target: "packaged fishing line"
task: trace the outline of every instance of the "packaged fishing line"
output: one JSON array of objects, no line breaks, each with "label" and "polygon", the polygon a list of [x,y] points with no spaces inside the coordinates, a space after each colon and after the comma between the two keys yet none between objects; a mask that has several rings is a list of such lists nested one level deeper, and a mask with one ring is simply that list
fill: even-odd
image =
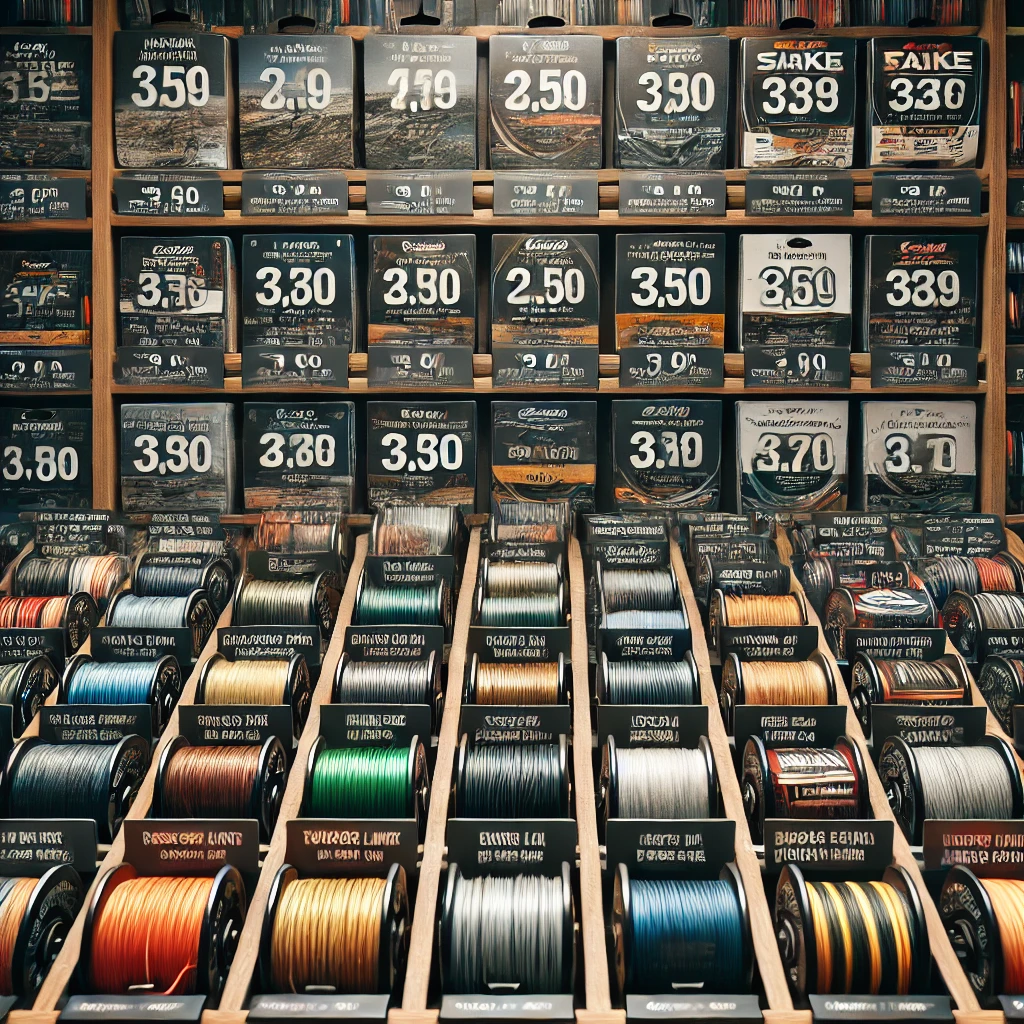
[{"label": "packaged fishing line", "polygon": [[3,452],[2,486],[0,490],[0,507],[11,510],[36,507],[63,508],[89,508],[92,495],[92,414],[90,408],[18,408],[5,404],[0,409],[0,448]]},{"label": "packaged fishing line", "polygon": [[863,507],[868,510],[891,510],[925,512],[970,512],[974,510],[977,481],[976,426],[977,409],[975,401],[871,402],[862,402],[864,479],[862,491]]},{"label": "packaged fishing line", "polygon": [[38,251],[4,250],[0,252],[0,334],[7,332],[63,332],[57,342],[63,344],[87,344],[91,318],[91,252],[87,250],[58,250]]}]

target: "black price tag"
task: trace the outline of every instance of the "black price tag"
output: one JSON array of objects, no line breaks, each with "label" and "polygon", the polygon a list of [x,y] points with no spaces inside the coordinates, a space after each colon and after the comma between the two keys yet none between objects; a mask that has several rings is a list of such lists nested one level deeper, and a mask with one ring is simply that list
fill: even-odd
[{"label": "black price tag", "polygon": [[59,628],[29,629],[3,628],[0,632],[0,664],[19,662],[26,662],[40,655],[48,657],[58,669],[62,671],[65,654],[65,644],[63,630]]},{"label": "black price tag", "polygon": [[253,996],[249,1004],[247,1019],[272,1024],[285,1024],[296,1020],[311,1021],[343,1021],[347,1024],[369,1024],[386,1020],[390,1001],[390,995],[337,996],[330,994],[287,993],[283,994]]},{"label": "black price tag", "polygon": [[982,190],[980,178],[975,171],[956,171],[951,172],[913,173],[875,172],[872,182],[872,211],[875,216],[893,215],[932,216],[936,215],[977,216],[981,215],[981,200]]},{"label": "black price tag", "polygon": [[559,736],[571,736],[571,709],[569,705],[519,706],[467,705],[461,707],[459,731],[460,735],[466,735],[471,744],[496,744],[557,743]]},{"label": "black price tag", "polygon": [[881,1021],[903,1024],[918,1020],[947,1022],[951,1024],[954,1019],[949,996],[921,996],[893,997],[861,995],[847,997],[810,995],[809,1000],[814,1020],[831,1024],[863,1024],[868,1021]]},{"label": "black price tag", "polygon": [[936,707],[928,710],[889,704],[879,704],[872,708],[871,716],[873,743],[879,747],[889,737],[898,736],[911,746],[934,745],[974,745],[980,743],[985,734],[987,709],[983,707],[965,706]]},{"label": "black price tag", "polygon": [[376,343],[368,348],[368,387],[384,390],[400,387],[454,387],[473,389],[473,350],[465,346],[437,346],[412,342],[405,344]]},{"label": "black price tag", "polygon": [[45,705],[39,709],[39,736],[44,742],[57,743],[77,743],[114,744],[128,736],[140,736],[151,743],[153,736],[151,706],[147,704],[125,705]]},{"label": "black price tag", "polygon": [[91,361],[91,350],[89,345],[63,348],[0,348],[0,390],[55,392],[77,390],[88,391],[90,387]]},{"label": "black price tag", "polygon": [[606,826],[607,870],[612,873],[620,863],[626,865],[632,877],[717,877],[721,868],[735,857],[735,822],[727,819],[678,821],[610,818]]},{"label": "black price tag", "polygon": [[573,1000],[572,995],[503,995],[497,996],[443,995],[439,1015],[440,1020],[473,1021],[478,1022],[491,1019],[522,1022],[541,1021],[553,1021],[570,1022],[574,1019]]},{"label": "black price tag", "polygon": [[750,736],[760,736],[768,748],[805,747],[824,747],[833,745],[837,738],[843,734],[846,725],[847,707],[840,705],[810,706],[764,706],[745,704],[734,707],[736,750],[741,751]]},{"label": "black price tag", "polygon": [[620,747],[696,748],[701,737],[707,735],[708,709],[707,705],[683,706],[600,705],[597,710],[597,725],[598,745],[602,746],[611,735]]},{"label": "black price tag", "polygon": [[421,216],[450,215],[473,215],[473,178],[471,170],[451,171],[371,171],[366,174],[366,204],[368,216],[416,215]]},{"label": "black price tag", "polygon": [[998,998],[1004,1013],[1007,1020],[1024,1020],[1024,997],[1000,995]]},{"label": "black price tag", "polygon": [[247,345],[242,348],[242,388],[252,387],[275,386],[286,388],[313,384],[322,386],[348,387],[349,351],[347,347],[322,347],[305,345],[273,346]]},{"label": "black price tag", "polygon": [[0,221],[7,222],[23,221],[29,219],[62,220],[85,219],[87,215],[86,197],[87,183],[84,178],[59,178],[37,174],[6,174],[0,174]]},{"label": "black price tag", "polygon": [[870,629],[853,628],[845,630],[846,646],[845,651],[847,659],[851,662],[859,652],[875,658],[900,661],[906,660],[932,661],[944,655],[947,635],[943,628],[923,629]]},{"label": "black price tag", "polygon": [[724,172],[640,171],[621,171],[619,181],[619,216],[651,215],[656,216],[725,216],[727,208],[727,182]]},{"label": "black price tag", "polygon": [[89,819],[7,819],[0,820],[0,870],[7,876],[40,876],[57,864],[69,864],[82,874],[95,872],[98,861],[96,821]]},{"label": "black price tag", "polygon": [[854,183],[851,175],[843,172],[824,173],[808,172],[768,172],[750,171],[745,182],[745,207],[747,215],[786,216],[852,216],[854,204]]},{"label": "black price tag", "polygon": [[135,867],[141,875],[163,875],[172,863],[176,874],[214,874],[227,863],[246,874],[255,874],[258,870],[259,844],[259,824],[254,818],[233,820],[173,819],[126,819],[122,827],[125,852],[124,859]]},{"label": "black price tag", "polygon": [[458,864],[464,878],[480,874],[518,874],[526,871],[551,877],[560,874],[562,862],[575,864],[577,848],[577,829],[575,820],[543,818],[494,820],[482,819],[450,818],[447,825],[447,862]]},{"label": "black price tag", "polygon": [[224,216],[223,182],[218,174],[165,174],[132,172],[115,176],[113,183],[117,212],[122,215],[145,216]]},{"label": "black price tag", "polygon": [[260,658],[289,658],[296,653],[302,654],[309,666],[313,669],[319,665],[321,640],[319,628],[314,626],[258,626],[254,627],[232,627],[222,628],[217,631],[217,649],[232,661]]},{"label": "black price tag", "polygon": [[432,728],[432,709],[426,704],[405,705],[391,704],[356,704],[335,703],[322,706],[320,733],[329,749],[365,746],[407,747],[415,737],[421,742],[429,745]]},{"label": "black price tag", "polygon": [[795,864],[805,871],[822,872],[849,871],[852,864],[859,871],[880,873],[892,863],[892,847],[895,823],[891,820],[810,821],[791,819],[766,819],[764,829],[764,851],[765,869],[769,874],[779,873],[786,864]]},{"label": "black price tag", "polygon": [[493,198],[493,216],[599,216],[599,190],[597,172],[498,171],[494,173]]},{"label": "black price tag", "polygon": [[932,385],[974,387],[978,386],[978,350],[972,347],[960,346],[896,346],[874,345],[871,350],[871,377],[872,387],[928,386]]},{"label": "black price tag", "polygon": [[722,1024],[754,1024],[763,1017],[756,995],[723,995],[703,996],[686,994],[662,996],[626,995],[626,1021],[640,1021],[677,1020],[718,1022]]},{"label": "black price tag", "polygon": [[599,352],[595,345],[533,345],[517,344],[510,346],[495,346],[492,355],[492,385],[497,388],[566,387],[572,389],[597,389],[599,384]]},{"label": "black price tag", "polygon": [[298,869],[301,874],[316,877],[343,875],[359,875],[384,876],[394,862],[402,865],[411,879],[418,874],[418,826],[415,819],[362,819],[356,820],[303,818],[287,820],[286,825],[286,861]]},{"label": "black price tag", "polygon": [[97,626],[90,631],[90,652],[96,661],[155,660],[167,655],[173,655],[183,666],[193,660],[191,629],[175,628],[157,630],[131,629],[103,626]]},{"label": "black price tag", "polygon": [[794,661],[805,661],[818,648],[818,630],[816,626],[796,626],[792,627],[722,627],[720,631],[720,652],[723,658],[730,653],[736,653],[741,661],[775,660]]},{"label": "black price tag", "polygon": [[1006,386],[1024,386],[1024,344],[1007,344],[1006,349]]},{"label": "black price tag", "polygon": [[850,347],[842,346],[812,348],[804,345],[747,344],[744,351],[744,387],[749,388],[832,388],[849,389],[851,385]]},{"label": "black price tag", "polygon": [[130,1024],[148,1024],[165,1021],[198,1024],[206,1001],[206,995],[180,996],[154,995],[81,996],[75,995],[70,997],[59,1015],[58,1020],[73,1024],[97,1024],[102,1021],[118,1021]]},{"label": "black price tag", "polygon": [[724,349],[715,347],[645,347],[622,348],[619,353],[619,388],[666,388],[697,387],[720,388],[724,386]]},{"label": "black price tag", "polygon": [[0,407],[0,443],[3,453],[2,469],[5,495],[4,506],[10,508],[38,506],[76,508],[89,507],[92,491],[92,411],[83,408],[35,409]]},{"label": "black price tag", "polygon": [[116,350],[115,379],[117,384],[142,387],[171,385],[220,389],[224,388],[224,353],[220,348],[175,346],[148,348],[122,346]]},{"label": "black price tag", "polygon": [[348,213],[349,200],[347,175],[340,171],[292,172],[270,171],[247,171],[242,174],[242,216],[280,215],[291,216],[343,215]]},{"label": "black price tag", "polygon": [[179,707],[179,733],[194,745],[260,746],[273,736],[279,738],[287,749],[291,747],[293,730],[293,711],[289,705],[247,706],[183,705]]}]

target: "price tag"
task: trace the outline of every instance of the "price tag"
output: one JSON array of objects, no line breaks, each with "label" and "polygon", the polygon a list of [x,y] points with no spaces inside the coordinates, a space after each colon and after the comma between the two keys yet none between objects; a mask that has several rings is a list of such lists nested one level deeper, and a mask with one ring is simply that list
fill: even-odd
[{"label": "price tag", "polygon": [[492,382],[494,387],[538,387],[561,386],[573,389],[597,389],[599,384],[599,354],[596,346],[537,345],[529,346],[522,343],[516,346],[495,346],[492,355]]},{"label": "price tag", "polygon": [[744,353],[744,388],[798,387],[813,388],[827,387],[849,389],[851,385],[850,348],[843,346],[824,347],[750,344],[746,346]]},{"label": "price tag", "polygon": [[956,346],[952,347],[925,345],[896,346],[874,345],[871,351],[871,387],[927,386],[931,385],[976,387],[978,383],[978,350],[973,347]]},{"label": "price tag", "polygon": [[854,183],[851,175],[843,172],[825,173],[801,172],[788,173],[776,172],[750,172],[745,183],[745,207],[747,215],[788,216],[852,216],[854,205]]},{"label": "price tag", "polygon": [[91,165],[91,88],[92,42],[91,37],[55,34],[38,35],[20,34],[0,38],[0,136],[4,141],[0,164],[7,167],[88,169]]},{"label": "price tag", "polygon": [[314,168],[351,167],[355,165],[353,84],[354,48],[352,39],[342,35],[244,35],[238,39],[238,105],[239,147],[243,168]]},{"label": "price tag", "polygon": [[81,508],[90,506],[92,491],[92,415],[88,408],[36,409],[1,407],[0,412],[0,443],[3,453],[2,466],[4,507],[10,509],[38,506],[65,508]]},{"label": "price tag", "polygon": [[87,218],[86,195],[86,180],[82,178],[57,178],[50,176],[34,174],[2,174],[0,178],[0,220],[7,222],[34,219],[54,220],[83,219]]},{"label": "price tag", "polygon": [[718,401],[638,401],[612,402],[612,427],[615,506],[620,510],[657,508],[676,510],[687,508],[714,510],[718,507],[720,490],[722,403]]},{"label": "price tag", "polygon": [[736,406],[741,511],[800,511],[825,510],[844,507],[847,484],[848,403],[844,401],[807,402],[755,402],[739,401]]},{"label": "price tag", "polygon": [[1024,386],[1024,345],[1016,344],[1007,344],[1006,349],[1006,386]]},{"label": "price tag", "polygon": [[[584,382],[583,386],[596,387],[599,331],[599,248],[597,235],[496,235],[492,237],[491,342],[496,387],[532,379],[521,377],[522,371],[545,374],[546,383]],[[516,358],[531,354],[530,349],[540,365],[532,367]],[[563,360],[565,348],[581,350]],[[551,368],[547,368],[548,355],[553,357]],[[588,362],[584,350],[591,350]],[[563,368],[570,372],[563,378]]]},{"label": "price tag", "polygon": [[495,35],[489,45],[490,166],[496,170],[535,167],[574,169],[600,169],[602,160],[603,42],[598,36]]},{"label": "price tag", "polygon": [[223,182],[219,175],[198,173],[192,174],[123,173],[114,178],[114,192],[118,214],[142,216],[224,216]]},{"label": "price tag", "polygon": [[221,349],[177,346],[157,348],[119,347],[116,354],[115,377],[117,383],[130,386],[187,386],[219,389],[224,387],[224,356]]},{"label": "price tag", "polygon": [[54,392],[79,390],[88,391],[90,387],[90,350],[87,346],[68,348],[26,348],[18,349],[0,348],[0,390]]},{"label": "price tag", "polygon": [[656,388],[699,387],[720,388],[724,386],[724,353],[722,348],[700,347],[635,347],[622,349],[619,354],[619,388]]},{"label": "price tag", "polygon": [[229,166],[231,117],[228,89],[230,74],[230,40],[223,35],[207,34],[176,27],[174,32],[156,33],[150,29],[114,33],[114,130],[117,164],[124,168],[193,167],[225,169]]},{"label": "price tag", "polygon": [[370,236],[368,352],[370,386],[442,384],[472,386],[472,356],[476,333],[476,236],[469,234],[429,236]]},{"label": "price tag", "polygon": [[348,348],[305,345],[290,345],[281,347],[262,345],[248,345],[242,349],[242,387],[278,386],[288,388],[308,383],[333,387],[348,387],[349,353]]},{"label": "price tag", "polygon": [[973,171],[954,172],[918,174],[875,172],[872,181],[872,211],[875,216],[898,215],[923,216],[980,216],[982,189],[979,175]]},{"label": "price tag", "polygon": [[853,160],[856,87],[856,41],[851,39],[815,39],[747,38],[741,41],[741,70],[740,99],[742,114],[741,154],[743,167],[852,167]]},{"label": "price tag", "polygon": [[473,215],[473,179],[471,171],[467,171],[369,172],[366,179],[366,202],[368,215]]},{"label": "price tag", "polygon": [[326,508],[345,513],[352,511],[356,451],[355,410],[352,402],[325,402],[302,404],[257,403],[249,402],[244,405],[243,459],[246,508],[263,509],[287,507]]},{"label": "price tag", "polygon": [[983,40],[976,36],[928,36],[912,37],[876,38],[868,43],[869,127],[869,160],[871,166],[900,166],[959,167],[974,166],[977,160],[983,102]]},{"label": "price tag", "polygon": [[91,253],[85,250],[62,250],[34,251],[2,250],[0,257],[0,338],[6,333],[18,335],[4,339],[16,345],[30,343],[37,339],[25,336],[26,332],[41,334],[40,344],[89,345],[90,320],[88,310],[91,273]]},{"label": "price tag", "polygon": [[[261,384],[280,377],[289,365],[295,370],[322,369],[323,367],[298,366],[289,348],[300,346],[342,358],[330,360],[332,366],[340,362],[346,368],[342,378],[347,382],[347,354],[353,346],[355,263],[353,236],[346,234],[245,235],[242,246],[242,333],[243,369],[250,349],[256,349],[256,358],[248,360],[251,368],[266,368]],[[325,378],[301,373],[297,379],[305,377],[325,382]],[[243,373],[246,382],[256,382],[250,374]],[[270,360],[262,358],[269,349]]]},{"label": "price tag", "polygon": [[367,403],[366,465],[368,507],[374,511],[391,501],[414,502],[430,505],[457,504],[466,513],[474,510],[477,456],[477,411],[475,402],[372,402]]},{"label": "price tag", "polygon": [[493,200],[493,212],[495,216],[599,216],[599,191],[597,174],[592,172],[496,171],[494,175]]},{"label": "price tag", "polygon": [[972,401],[932,401],[908,402],[867,402],[862,404],[864,477],[863,508],[870,511],[881,509],[910,511],[966,513],[974,510],[976,483],[976,404]]},{"label": "price tag", "polygon": [[477,167],[477,49],[474,39],[452,35],[406,35],[404,31],[401,35],[371,34],[363,42],[363,118],[365,167],[375,170],[405,169],[472,170]]},{"label": "price tag", "polygon": [[122,405],[120,460],[122,506],[125,512],[145,511],[160,507],[183,510],[226,512],[230,510],[234,476],[233,407],[228,403],[160,404]]},{"label": "price tag", "polygon": [[729,45],[724,36],[649,39],[638,36],[617,38],[615,67],[616,103],[615,144],[616,166],[626,168],[671,167],[724,168],[726,150],[729,83]]},{"label": "price tag", "polygon": [[872,350],[877,344],[899,345],[924,344],[974,347],[977,343],[978,279],[978,240],[976,236],[956,235],[901,236],[871,235],[867,239],[867,341]]},{"label": "price tag", "polygon": [[637,171],[622,171],[619,180],[619,214],[623,216],[649,215],[708,216],[725,216],[727,208],[727,181],[724,173],[697,173],[662,171]]},{"label": "price tag", "polygon": [[245,171],[242,176],[242,216],[278,215],[299,216],[312,216],[324,214],[335,216],[348,214],[349,203],[347,177],[343,172],[321,171],[311,172]]}]

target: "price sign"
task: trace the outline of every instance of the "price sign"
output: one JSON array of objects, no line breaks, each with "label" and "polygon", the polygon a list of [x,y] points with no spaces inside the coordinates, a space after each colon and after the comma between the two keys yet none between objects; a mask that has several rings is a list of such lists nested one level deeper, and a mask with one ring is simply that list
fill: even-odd
[{"label": "price sign", "polygon": [[983,40],[975,36],[914,38],[910,36],[869,40],[868,49],[868,80],[870,91],[870,165],[875,166],[911,166],[924,163],[932,167],[973,167],[977,161],[982,103]]},{"label": "price sign", "polygon": [[862,408],[864,451],[864,509],[887,510],[960,513],[973,511],[976,491],[976,404],[972,401],[932,401],[928,402],[864,402]]},{"label": "price sign", "polygon": [[599,187],[597,173],[591,172],[506,171],[494,173],[493,208],[494,216],[599,216]]},{"label": "price sign", "polygon": [[495,387],[564,386],[574,388],[597,388],[599,380],[599,353],[595,346],[536,345],[531,347],[502,345],[493,347],[492,364],[492,379]]},{"label": "price sign", "polygon": [[84,178],[60,178],[36,174],[2,174],[0,178],[0,221],[22,221],[30,219],[56,220],[83,219],[87,216],[87,184]]},{"label": "price sign", "polygon": [[851,167],[853,156],[856,86],[856,42],[851,39],[746,39],[741,42],[742,166]]},{"label": "price sign", "polygon": [[182,386],[220,388],[224,387],[224,362],[223,353],[219,348],[205,347],[163,346],[158,348],[120,346],[116,354],[115,376],[118,383],[130,386]]},{"label": "price sign", "polygon": [[4,35],[0,42],[0,137],[4,139],[0,159],[0,167],[63,168],[85,169],[91,167],[91,86],[92,42],[88,36],[40,35]]},{"label": "price sign", "polygon": [[616,39],[616,166],[624,168],[683,168],[716,169],[725,167],[729,81],[729,44],[725,37],[649,39],[636,36]]},{"label": "price sign", "polygon": [[130,347],[155,348],[164,346],[210,347],[225,351],[229,326],[227,314],[228,297],[234,284],[234,262],[230,239],[222,236],[167,237],[124,237],[121,243],[120,294],[120,344]]},{"label": "price sign", "polygon": [[718,388],[724,386],[724,350],[720,348],[704,347],[677,347],[659,346],[655,348],[635,347],[621,349],[619,355],[619,388],[674,388],[689,386]]},{"label": "price sign", "polygon": [[126,405],[122,407],[120,468],[121,475],[122,507],[127,513],[157,509],[230,511],[234,479],[233,409],[228,403],[207,403],[190,405],[156,404]]},{"label": "price sign", "polygon": [[289,216],[344,215],[348,213],[348,180],[345,172],[323,170],[317,171],[244,171],[242,177],[242,216],[285,215]]},{"label": "price sign", "polygon": [[726,215],[727,199],[727,182],[723,172],[651,171],[622,171],[619,182],[619,214],[625,216],[645,215],[649,216],[668,215],[709,217]]},{"label": "price sign", "polygon": [[352,38],[341,35],[243,35],[238,39],[239,81],[239,146],[243,168],[341,168],[354,166],[353,66],[354,51]]},{"label": "price sign", "polygon": [[602,160],[603,42],[598,36],[533,36],[499,35],[491,37],[489,51],[490,165],[497,170],[539,166],[573,169],[600,169]]},{"label": "price sign", "polygon": [[824,387],[849,388],[851,380],[850,350],[845,347],[818,347],[765,344],[750,344],[744,351],[744,386],[750,388],[793,387]]},{"label": "price sign", "polygon": [[123,168],[200,167],[227,169],[230,156],[230,122],[227,88],[229,76],[229,40],[224,36],[185,30],[163,33],[148,30],[115,32],[114,47],[114,127],[117,162]]},{"label": "price sign", "polygon": [[867,238],[868,301],[867,324],[869,346],[921,344],[975,347],[977,336],[978,282],[978,241],[976,236],[945,235],[911,236],[872,235]]},{"label": "price sign", "polygon": [[68,508],[90,507],[92,491],[92,450],[91,411],[87,409],[30,409],[5,407],[0,410],[0,448],[2,452],[3,506],[6,510],[38,506]]},{"label": "price sign", "polygon": [[875,216],[978,216],[982,213],[982,183],[976,171],[948,171],[927,173],[910,173],[876,172],[872,179],[872,210]]},{"label": "price sign", "polygon": [[345,513],[352,512],[355,465],[355,410],[352,402],[325,402],[302,404],[246,403],[244,407],[243,459],[246,508],[261,509],[285,507],[324,508]]},{"label": "price sign", "polygon": [[73,348],[0,348],[0,390],[37,391],[55,392],[77,390],[88,391],[90,386],[90,348],[83,346]]},{"label": "price sign", "polygon": [[715,511],[718,507],[720,490],[722,403],[718,401],[614,401],[612,405],[612,425],[615,505],[621,510],[657,508]]},{"label": "price sign", "polygon": [[422,502],[429,505],[458,504],[464,512],[473,512],[476,481],[477,442],[476,402],[368,402],[367,407],[367,497],[369,507],[375,510],[393,500]]},{"label": "price sign", "polygon": [[224,216],[223,183],[220,176],[202,172],[193,175],[181,174],[125,173],[114,178],[114,192],[118,213],[136,216]]},{"label": "price sign", "polygon": [[745,206],[747,214],[774,216],[852,216],[854,211],[854,184],[851,174],[844,172],[804,172],[752,171],[747,177],[745,185]]},{"label": "price sign", "polygon": [[363,91],[365,166],[370,169],[386,170],[401,169],[476,169],[476,113],[477,53],[475,41],[468,37],[433,35],[369,35],[363,43]]},{"label": "price sign", "polygon": [[736,415],[741,507],[742,511],[804,511],[838,509],[846,507],[848,403],[844,401],[775,403],[739,401],[736,406]]}]

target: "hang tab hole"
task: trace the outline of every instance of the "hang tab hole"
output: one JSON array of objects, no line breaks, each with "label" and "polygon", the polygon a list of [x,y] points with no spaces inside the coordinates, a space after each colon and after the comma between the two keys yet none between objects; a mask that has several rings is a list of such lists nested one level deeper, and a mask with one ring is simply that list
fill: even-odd
[{"label": "hang tab hole", "polygon": [[437,17],[427,14],[424,10],[421,3],[416,12],[409,16],[401,19],[400,26],[426,26],[435,27],[441,25],[441,19]]},{"label": "hang tab hole", "polygon": [[650,23],[652,27],[691,27],[695,24],[693,18],[688,16],[671,12],[671,13],[653,18]]},{"label": "hang tab hole", "polygon": [[25,412],[22,419],[29,422],[49,422],[57,419],[58,413],[52,410],[38,409],[32,409]]},{"label": "hang tab hole", "polygon": [[791,248],[800,249],[808,248],[813,246],[813,243],[809,239],[801,237],[796,237],[787,240],[786,245]]},{"label": "hang tab hole", "polygon": [[813,30],[817,28],[815,20],[807,17],[794,16],[782,20],[779,24],[779,30]]},{"label": "hang tab hole", "polygon": [[278,33],[304,33],[306,34],[314,32],[317,26],[316,19],[307,17],[299,14],[294,14],[278,20]]},{"label": "hang tab hole", "polygon": [[565,27],[566,23],[565,19],[550,15],[541,15],[536,17],[529,19],[526,27],[531,28],[558,28]]}]

